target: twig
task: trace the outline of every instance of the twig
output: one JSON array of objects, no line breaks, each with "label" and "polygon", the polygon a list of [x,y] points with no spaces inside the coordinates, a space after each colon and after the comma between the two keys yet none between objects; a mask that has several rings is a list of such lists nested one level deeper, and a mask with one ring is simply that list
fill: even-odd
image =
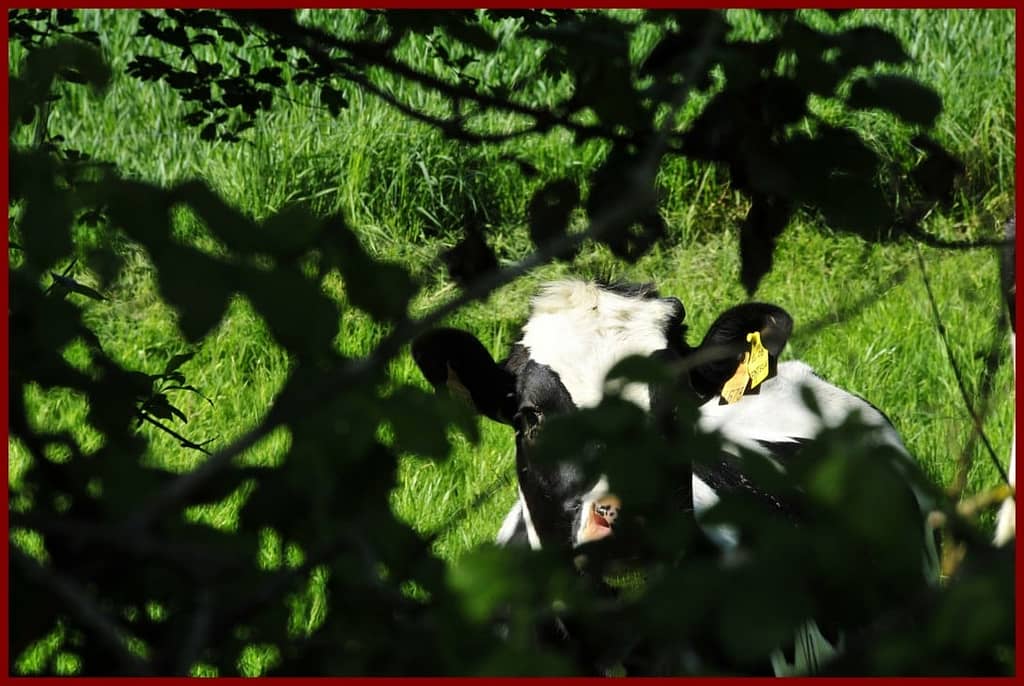
[{"label": "twig", "polygon": [[915,249],[922,278],[936,325],[936,329],[943,344],[947,358],[959,388],[964,405],[972,421],[974,430],[985,446],[993,464],[1004,482],[1009,486],[1009,480],[1005,470],[1001,464],[984,430],[981,418],[976,413],[969,396],[958,365],[953,355],[939,311],[929,282],[923,257],[919,246],[915,243]]},{"label": "twig", "polygon": [[957,510],[960,515],[964,517],[972,517],[978,513],[989,508],[1001,505],[1006,499],[1014,497],[1013,489],[1007,485],[1000,484],[995,487],[982,492],[962,501],[957,504]]},{"label": "twig", "polygon": [[73,580],[50,568],[43,566],[9,542],[9,551],[12,559],[28,577],[62,600],[69,610],[83,626],[91,630],[98,638],[117,658],[127,673],[142,676],[152,674],[148,663],[131,653],[125,638],[129,634],[115,622],[104,614],[87,592]]},{"label": "twig", "polygon": [[[327,49],[341,50],[357,57],[364,62],[359,69],[377,66],[418,85],[435,91],[454,101],[469,101],[484,107],[524,116],[533,120],[534,126],[516,132],[516,137],[532,133],[543,133],[560,126],[574,133],[582,139],[601,138],[620,143],[638,143],[638,136],[619,133],[611,128],[600,125],[587,124],[571,119],[571,113],[557,114],[550,109],[534,107],[447,81],[420,71],[388,55],[388,47],[377,44],[345,40],[313,27],[303,26],[293,21],[286,25],[269,23],[259,16],[243,12],[228,12],[242,25],[253,24],[290,42],[321,64],[330,66],[365,88],[367,80],[358,76],[345,62],[328,54]],[[373,93],[410,116],[439,128],[449,137],[470,142],[499,142],[507,139],[508,134],[480,134],[468,131],[458,123],[458,119],[437,119],[404,105],[377,87]],[[679,153],[684,153],[682,141],[669,133],[666,139],[666,149]]]},{"label": "twig", "polygon": [[536,126],[505,133],[489,133],[471,132],[462,125],[464,117],[443,118],[435,117],[420,111],[411,106],[406,104],[366,78],[354,72],[348,72],[344,77],[411,118],[439,129],[443,134],[452,139],[473,144],[480,143],[501,143],[535,133],[539,133]]},{"label": "twig", "polygon": [[243,559],[230,556],[213,547],[156,539],[138,531],[127,531],[121,526],[78,521],[65,518],[56,519],[32,514],[10,513],[10,526],[33,530],[47,536],[66,538],[83,547],[94,546],[108,547],[127,556],[160,560],[195,576],[208,578],[245,564]]},{"label": "twig", "polygon": [[450,516],[446,518],[445,522],[427,534],[428,543],[433,543],[449,532],[453,530],[458,521],[462,520],[478,507],[495,495],[503,488],[513,483],[514,470],[506,470],[492,483],[480,491],[472,500]]},{"label": "twig", "polygon": [[198,444],[186,438],[177,432],[153,418],[150,414],[140,410],[138,413],[139,418],[144,420],[172,436],[179,441],[181,446],[199,451],[209,456],[213,454],[200,444]]},{"label": "twig", "polygon": [[989,239],[967,240],[948,240],[937,237],[922,230],[915,225],[908,225],[901,228],[907,235],[931,247],[946,249],[966,250],[980,248],[999,248],[1010,247],[1015,243],[1012,239]]}]

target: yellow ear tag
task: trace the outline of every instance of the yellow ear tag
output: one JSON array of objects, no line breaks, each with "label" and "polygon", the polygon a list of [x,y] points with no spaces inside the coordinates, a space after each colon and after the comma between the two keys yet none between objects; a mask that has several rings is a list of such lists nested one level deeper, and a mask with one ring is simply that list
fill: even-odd
[{"label": "yellow ear tag", "polygon": [[768,352],[761,342],[759,332],[754,332],[746,335],[746,340],[751,343],[751,349],[749,355],[747,366],[748,373],[751,381],[750,388],[752,389],[756,387],[768,377],[769,369],[769,357]]},{"label": "yellow ear tag", "polygon": [[724,384],[720,393],[721,398],[728,404],[733,404],[741,399],[746,389],[747,383],[749,379],[748,366],[749,353],[744,353],[744,359],[739,364],[733,376]]}]

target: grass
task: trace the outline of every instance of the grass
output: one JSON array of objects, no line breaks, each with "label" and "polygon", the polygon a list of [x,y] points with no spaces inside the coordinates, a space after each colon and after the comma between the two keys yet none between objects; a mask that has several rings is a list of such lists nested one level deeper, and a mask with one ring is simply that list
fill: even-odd
[{"label": "grass", "polygon": [[[516,260],[530,250],[524,222],[526,201],[539,181],[524,179],[502,155],[509,152],[531,161],[546,180],[563,174],[582,181],[606,151],[598,142],[575,148],[560,131],[478,151],[454,145],[424,126],[409,122],[372,97],[349,92],[350,107],[332,120],[300,89],[289,85],[281,102],[237,145],[206,143],[179,121],[184,107],[163,84],[140,84],[124,75],[126,62],[140,47],[133,12],[83,11],[83,29],[97,29],[116,78],[102,101],[70,88],[52,110],[49,129],[95,157],[114,161],[129,175],[166,185],[199,176],[229,201],[259,220],[293,202],[346,215],[373,256],[403,263],[425,284],[413,306],[421,314],[453,294],[437,257],[469,219],[484,222],[500,261]],[[789,309],[797,324],[785,356],[805,360],[832,382],[863,396],[888,413],[926,472],[939,484],[950,485],[972,428],[936,330],[912,244],[867,245],[800,216],[781,241],[773,270],[755,295]],[[953,211],[928,219],[927,230],[949,238],[991,237],[1011,210],[1014,196],[1014,16],[1012,11],[876,10],[852,12],[841,24],[878,23],[900,35],[914,61],[905,71],[938,89],[946,105],[933,134],[967,162],[967,176]],[[726,189],[724,173],[684,160],[671,160],[660,173],[670,239],[632,266],[619,263],[604,248],[587,245],[574,266],[548,265],[451,317],[449,323],[475,332],[497,358],[507,352],[539,281],[567,274],[654,282],[685,303],[692,341],[697,341],[721,309],[747,298],[739,284],[736,227],[746,208],[741,197]],[[396,513],[424,534],[442,531],[435,552],[449,561],[492,537],[514,499],[512,444],[506,429],[483,421],[478,446],[453,433],[453,453],[442,463],[404,455],[391,503]],[[258,422],[285,379],[289,364],[250,305],[240,297],[182,370],[214,403],[187,393],[178,404],[190,418],[187,435],[223,446]],[[993,344],[1006,348],[994,250],[947,252],[921,247],[949,341],[972,397],[976,397],[986,354]],[[128,246],[124,273],[105,288],[110,300],[85,305],[87,318],[108,352],[128,368],[157,373],[170,356],[186,348],[173,311],[161,302],[146,254]],[[84,424],[85,400],[62,391],[33,391],[28,399],[36,424],[71,429],[87,452],[97,449],[99,436]],[[522,41],[475,67],[546,99],[557,96],[565,84],[527,78],[537,55]],[[984,429],[1004,460],[1012,433],[1014,384],[1005,351]],[[898,124],[875,112],[849,116],[868,142],[893,159],[909,159],[911,152],[892,144],[902,134]],[[342,306],[338,350],[354,356],[370,350],[382,331],[358,310]],[[143,427],[151,446],[146,459],[176,473],[192,469],[202,456],[180,448],[172,438]],[[60,650],[60,628],[18,663],[21,672],[37,672],[52,652],[65,674],[77,670],[74,656]],[[196,509],[190,515],[217,528],[232,529],[247,492],[244,487],[220,504]],[[282,428],[247,452],[244,461],[270,466],[284,460],[291,438]],[[326,613],[322,579],[315,579],[295,614],[298,624],[309,629]],[[983,451],[972,448],[967,495],[997,484],[997,472]],[[220,249],[201,225],[183,212],[176,225],[181,237],[210,251]],[[22,497],[20,479],[29,458],[17,442],[10,441],[9,467],[12,501]],[[354,25],[348,12],[302,12],[303,18],[345,33]],[[408,354],[391,365],[393,382],[425,386]],[[255,645],[239,661],[240,674],[259,674],[273,655]],[[404,59],[441,70],[422,40],[404,46]],[[752,11],[729,12],[739,35],[753,35],[762,28]],[[289,554],[268,536],[260,559],[279,565]],[[396,94],[437,107],[442,104],[401,85]],[[324,288],[344,303],[344,284],[329,281]],[[819,102],[823,116],[839,116],[835,103]],[[632,50],[642,55],[651,38],[639,35]],[[69,348],[67,356],[85,365],[84,352]],[[21,51],[11,45],[8,58],[16,65]],[[991,512],[979,522],[990,529]]]}]

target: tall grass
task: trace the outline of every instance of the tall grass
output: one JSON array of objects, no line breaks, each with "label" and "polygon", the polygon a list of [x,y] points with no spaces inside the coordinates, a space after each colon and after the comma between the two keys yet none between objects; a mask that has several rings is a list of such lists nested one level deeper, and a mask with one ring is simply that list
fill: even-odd
[{"label": "tall grass", "polygon": [[[116,78],[103,100],[69,87],[53,109],[48,126],[71,146],[115,163],[127,174],[166,185],[198,176],[243,211],[259,219],[293,202],[346,215],[374,256],[403,263],[426,284],[413,305],[420,314],[450,295],[454,287],[445,277],[437,254],[453,243],[464,221],[483,222],[500,260],[516,260],[530,250],[524,220],[526,201],[539,179],[525,179],[505,157],[508,153],[530,160],[543,179],[566,175],[582,181],[605,152],[601,143],[573,146],[568,135],[557,131],[508,144],[469,148],[445,140],[434,130],[406,119],[373,97],[350,91],[350,107],[332,120],[303,88],[290,86],[240,145],[204,142],[179,120],[185,107],[164,84],[142,84],[124,75],[131,55],[159,48],[133,36],[138,15],[130,11],[82,11],[83,29],[98,30]],[[913,245],[869,245],[801,217],[787,232],[756,298],[778,303],[795,315],[796,329],[784,356],[805,360],[830,380],[861,395],[887,412],[928,474],[940,484],[950,484],[972,431],[925,295]],[[946,105],[934,135],[967,162],[967,175],[953,212],[929,218],[925,229],[950,238],[992,236],[1012,207],[1014,192],[1014,16],[1011,10],[873,10],[851,12],[839,26],[875,22],[899,34],[914,62],[903,70],[938,89]],[[721,309],[747,298],[739,284],[736,227],[745,210],[743,199],[728,189],[724,172],[685,160],[670,160],[659,174],[670,238],[634,265],[619,264],[604,247],[587,245],[574,265],[549,265],[451,317],[449,323],[475,332],[498,358],[512,344],[538,282],[565,274],[653,282],[685,303],[692,338],[698,339]],[[391,502],[396,513],[424,533],[442,532],[435,551],[449,561],[493,536],[514,498],[512,442],[505,428],[483,422],[482,441],[474,446],[454,433],[452,455],[441,463],[405,455]],[[289,363],[249,304],[240,297],[182,370],[214,403],[189,394],[178,399],[189,420],[187,435],[225,445],[259,421],[285,380]],[[994,251],[947,252],[922,248],[950,344],[971,393],[976,395],[990,345],[1006,347]],[[108,301],[84,304],[89,321],[107,351],[128,367],[153,373],[185,345],[172,310],[161,302],[147,255],[127,246],[126,269],[107,289]],[[28,400],[36,423],[70,428],[88,452],[97,448],[98,436],[85,425],[85,401],[69,393],[34,391]],[[475,68],[503,72],[539,97],[556,97],[564,83],[516,80],[538,58],[528,41],[511,43]],[[1010,442],[1014,391],[1009,363],[1004,353],[984,431],[1003,454]],[[850,119],[870,144],[893,159],[911,159],[913,152],[896,146],[900,125],[878,113],[856,113]],[[343,305],[337,347],[348,355],[367,353],[383,333],[366,316]],[[200,458],[167,436],[142,427],[151,442],[147,460],[175,472],[191,469]],[[248,493],[242,488],[222,503],[192,511],[194,518],[230,530]],[[282,428],[243,456],[252,464],[272,465],[284,459],[291,438]],[[972,444],[967,493],[996,484],[998,474],[981,447]],[[303,11],[302,18],[342,33],[354,30],[351,11]],[[328,609],[315,581],[307,600],[296,607],[297,625],[308,628]],[[218,250],[201,224],[183,212],[178,220],[179,237]],[[403,46],[402,58],[424,68],[439,69],[423,40]],[[11,441],[9,467],[12,498],[19,497],[19,479],[29,457]],[[406,354],[391,366],[392,381],[426,386]],[[729,12],[738,36],[753,36],[763,29],[753,12]],[[269,654],[256,648],[238,665],[242,674],[260,673]],[[442,105],[405,84],[394,84],[399,97]],[[344,284],[329,281],[324,287],[344,304]],[[279,541],[263,545],[268,560],[280,558]],[[8,57],[15,69],[22,51],[11,44]],[[46,663],[27,658],[22,669],[31,672]],[[649,37],[637,36],[637,55],[649,47]],[[84,352],[70,348],[68,358],[85,364]],[[837,115],[834,103],[820,102],[822,113]]]}]

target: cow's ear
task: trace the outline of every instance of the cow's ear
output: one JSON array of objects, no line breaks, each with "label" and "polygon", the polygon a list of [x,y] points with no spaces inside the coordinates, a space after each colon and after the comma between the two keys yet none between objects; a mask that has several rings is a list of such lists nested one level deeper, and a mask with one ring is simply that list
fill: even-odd
[{"label": "cow's ear", "polygon": [[710,397],[718,393],[722,387],[735,373],[745,351],[749,350],[747,335],[754,332],[759,333],[761,342],[768,352],[770,374],[774,376],[778,358],[792,331],[793,321],[791,316],[779,306],[763,303],[746,303],[729,309],[720,315],[710,327],[700,346],[700,352],[709,355],[712,359],[697,365],[691,372],[691,384],[701,396]]},{"label": "cow's ear", "polygon": [[477,412],[497,421],[510,424],[515,411],[515,377],[497,363],[479,340],[470,333],[456,329],[442,328],[423,334],[412,342],[412,357],[427,380],[438,390],[444,389],[465,398]]}]

